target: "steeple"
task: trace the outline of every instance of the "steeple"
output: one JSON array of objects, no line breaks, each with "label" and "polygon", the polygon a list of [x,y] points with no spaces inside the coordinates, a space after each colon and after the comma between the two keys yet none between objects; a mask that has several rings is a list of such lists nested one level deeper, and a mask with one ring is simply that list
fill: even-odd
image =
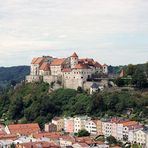
[{"label": "steeple", "polygon": [[75,53],[77,52],[74,52],[71,57],[77,57],[79,56]]},{"label": "steeple", "polygon": [[71,60],[71,68],[74,68],[78,63],[78,55],[74,52],[70,58]]}]

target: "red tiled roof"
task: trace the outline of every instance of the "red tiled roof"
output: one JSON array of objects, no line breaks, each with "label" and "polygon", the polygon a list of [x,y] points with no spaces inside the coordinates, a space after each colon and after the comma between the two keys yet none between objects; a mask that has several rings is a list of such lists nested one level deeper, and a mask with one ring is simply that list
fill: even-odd
[{"label": "red tiled roof", "polygon": [[77,137],[74,139],[78,142],[89,144],[94,144],[96,142],[89,137]]},{"label": "red tiled roof", "polygon": [[72,71],[71,68],[65,68],[61,71],[66,72],[71,72]]},{"label": "red tiled roof", "polygon": [[40,138],[44,137],[54,139],[59,139],[61,136],[61,134],[56,132],[50,132],[52,133],[46,132],[42,132],[44,133],[40,133],[34,134],[35,139],[36,138]]},{"label": "red tiled roof", "polygon": [[36,123],[32,123],[30,124],[18,124],[8,125],[8,128],[11,134],[15,134],[28,135],[35,133],[41,132],[40,131],[40,129],[38,124]]},{"label": "red tiled roof", "polygon": [[100,63],[96,62],[94,62],[94,66],[100,68],[102,68],[102,65]]},{"label": "red tiled roof", "polygon": [[78,57],[78,55],[74,52],[71,57]]},{"label": "red tiled roof", "polygon": [[65,60],[66,59],[55,59],[51,62],[51,66],[58,66],[63,64]]},{"label": "red tiled roof", "polygon": [[33,58],[31,64],[34,64],[35,62],[38,58]]},{"label": "red tiled roof", "polygon": [[93,62],[95,61],[91,58],[83,58],[85,59],[81,59],[78,61],[83,62]]},{"label": "red tiled roof", "polygon": [[134,126],[138,124],[138,122],[134,121],[126,121],[124,122],[120,122],[124,125],[122,126]]},{"label": "red tiled roof", "polygon": [[47,148],[59,148],[61,147],[52,142],[47,142],[43,141],[41,142],[32,142],[20,144],[18,144],[18,146],[15,147],[19,147],[19,145],[20,145],[24,147],[25,148],[33,148],[31,147],[36,148],[40,148],[38,147]]},{"label": "red tiled roof", "polygon": [[2,130],[1,132],[0,130],[0,135],[5,135],[6,133],[6,132]]},{"label": "red tiled roof", "polygon": [[48,63],[44,63],[40,66],[40,70],[47,71],[51,70],[50,69],[50,64]]},{"label": "red tiled roof", "polygon": [[73,68],[76,69],[90,69],[90,67],[88,65],[84,64],[80,64],[82,63],[78,64]]},{"label": "red tiled roof", "polygon": [[13,134],[2,134],[4,135],[0,135],[0,140],[9,140],[7,139],[12,140],[16,140],[17,139],[17,135]]},{"label": "red tiled roof", "polygon": [[43,57],[39,57],[37,58],[33,58],[32,62],[30,63],[33,64],[41,64],[43,62],[44,58]]},{"label": "red tiled roof", "polygon": [[71,136],[67,135],[68,136],[61,136],[60,138],[66,141],[71,141],[73,144],[75,142],[75,138]]}]

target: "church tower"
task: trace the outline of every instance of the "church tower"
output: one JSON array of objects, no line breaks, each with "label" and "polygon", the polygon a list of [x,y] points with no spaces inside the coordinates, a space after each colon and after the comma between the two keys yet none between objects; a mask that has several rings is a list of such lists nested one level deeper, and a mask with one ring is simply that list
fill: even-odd
[{"label": "church tower", "polygon": [[74,68],[78,63],[78,55],[74,52],[72,56],[70,58],[71,64],[71,68]]}]

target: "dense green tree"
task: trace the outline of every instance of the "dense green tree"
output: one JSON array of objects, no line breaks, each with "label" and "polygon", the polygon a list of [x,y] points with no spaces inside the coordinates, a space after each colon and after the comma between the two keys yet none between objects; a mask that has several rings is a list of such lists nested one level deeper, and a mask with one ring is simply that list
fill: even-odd
[{"label": "dense green tree", "polygon": [[117,78],[115,81],[116,85],[120,87],[121,87],[125,85],[124,80],[123,78]]},{"label": "dense green tree", "polygon": [[93,94],[91,104],[91,112],[94,113],[98,113],[103,111],[104,109],[104,104],[105,106],[104,101],[102,95],[98,93],[94,93],[96,94]]},{"label": "dense green tree", "polygon": [[132,77],[132,85],[133,83],[136,87],[141,89],[142,88],[146,87],[147,83],[147,79],[145,74],[143,70],[139,68],[138,67],[135,71],[135,72]]},{"label": "dense green tree", "polygon": [[148,77],[148,61],[145,65],[145,69],[147,77]]},{"label": "dense green tree", "polygon": [[127,72],[126,70],[127,75],[131,75],[131,76],[135,73],[136,67],[135,65],[129,64],[127,67]]},{"label": "dense green tree", "polygon": [[7,90],[0,94],[0,116],[2,119],[7,118],[13,121],[17,121],[21,123],[25,122],[39,122],[42,128],[45,122],[49,122],[54,116],[67,116],[82,115],[86,115],[104,117],[112,116],[125,115],[127,110],[131,109],[132,113],[130,116],[131,119],[141,120],[145,121],[148,117],[147,107],[148,105],[148,93],[134,92],[99,92],[92,94],[94,95],[89,95],[85,93],[81,93],[75,90],[69,89],[59,89],[51,93],[48,93],[49,85],[45,83],[33,83],[29,84],[23,84],[15,89]]},{"label": "dense green tree", "polygon": [[17,98],[13,100],[12,99],[9,107],[9,117],[12,119],[16,119],[17,120],[21,118],[22,117],[23,117],[24,106],[23,105],[23,99],[20,97]]},{"label": "dense green tree", "polygon": [[142,148],[140,145],[135,143],[136,144],[132,144],[132,148]]},{"label": "dense green tree", "polygon": [[117,141],[115,137],[111,136],[107,137],[106,139],[109,144],[109,145],[116,144],[117,144]]},{"label": "dense green tree", "polygon": [[90,136],[90,134],[87,130],[83,129],[81,130],[79,130],[79,132],[77,134],[78,137]]}]

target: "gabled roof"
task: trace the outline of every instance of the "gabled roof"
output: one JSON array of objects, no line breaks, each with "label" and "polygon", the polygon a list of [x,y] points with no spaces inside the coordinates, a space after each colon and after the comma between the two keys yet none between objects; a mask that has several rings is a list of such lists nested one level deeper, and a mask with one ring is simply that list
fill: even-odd
[{"label": "gabled roof", "polygon": [[65,68],[61,71],[64,72],[71,72],[73,70],[70,68]]},{"label": "gabled roof", "polygon": [[42,142],[32,142],[26,143],[18,144],[18,146],[23,146],[23,148],[41,148],[39,147],[44,148],[59,148],[61,147],[52,142],[40,141]]},{"label": "gabled roof", "polygon": [[96,62],[94,62],[94,66],[98,68],[102,68],[102,65],[100,63]]},{"label": "gabled roof", "polygon": [[77,52],[74,52],[71,57],[77,57],[79,56],[75,53]]},{"label": "gabled roof", "polygon": [[45,57],[39,57],[37,58],[33,58],[32,62],[30,63],[33,64],[41,64],[43,62],[44,58]]},{"label": "gabled roof", "polygon": [[34,64],[35,62],[38,58],[33,58],[31,64]]},{"label": "gabled roof", "polygon": [[74,68],[75,69],[90,69],[90,67],[86,64],[82,64],[81,63],[77,64]]},{"label": "gabled roof", "polygon": [[15,134],[2,134],[4,135],[0,135],[0,140],[16,140],[17,139],[17,135]]},{"label": "gabled roof", "polygon": [[36,123],[33,123],[29,124],[16,124],[8,125],[8,128],[11,134],[15,134],[28,135],[35,133],[38,133],[40,130],[39,125]]},{"label": "gabled roof", "polygon": [[40,70],[47,71],[51,70],[50,69],[50,64],[48,63],[43,63],[40,68]]},{"label": "gabled roof", "polygon": [[55,59],[51,62],[51,66],[59,66],[63,64],[65,60],[64,58],[60,59]]}]

